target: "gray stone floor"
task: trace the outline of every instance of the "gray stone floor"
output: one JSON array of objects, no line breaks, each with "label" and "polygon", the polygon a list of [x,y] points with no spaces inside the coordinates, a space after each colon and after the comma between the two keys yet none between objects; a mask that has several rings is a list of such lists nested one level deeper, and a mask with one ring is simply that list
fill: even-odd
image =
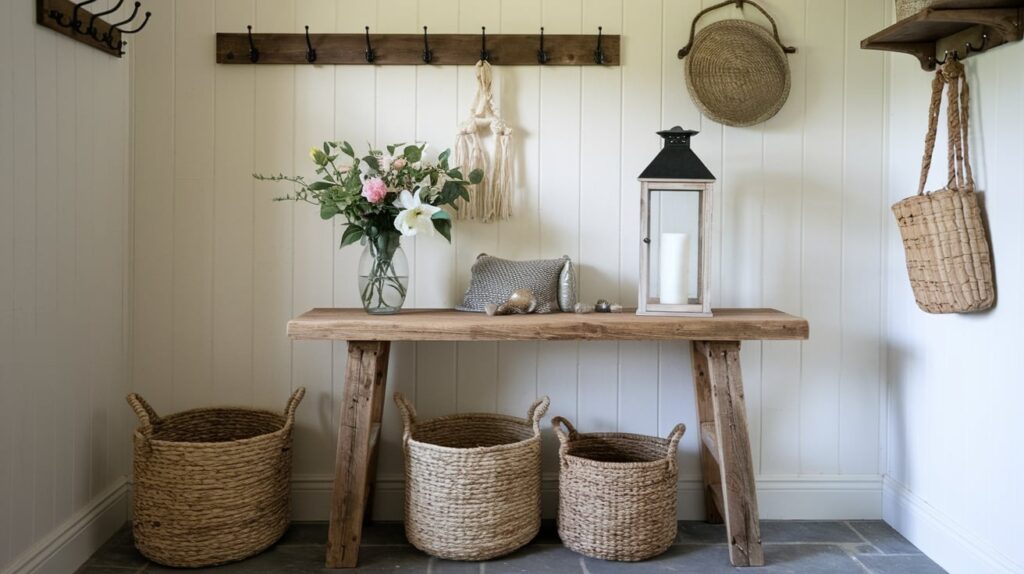
[{"label": "gray stone floor", "polygon": [[[430,558],[408,545],[400,523],[378,523],[366,527],[360,555],[360,567],[350,572],[471,573],[545,573],[574,574],[693,572],[703,574],[738,571],[750,574],[872,574],[937,574],[945,571],[882,521],[762,521],[762,538],[765,545],[766,567],[754,570],[733,568],[729,565],[724,526],[695,522],[680,522],[677,543],[663,555],[641,563],[615,563],[583,557],[561,546],[553,522],[545,521],[540,534],[530,545],[508,556],[483,563],[455,562]],[[128,526],[116,534],[79,570],[77,574],[108,574],[184,572],[212,572],[257,574],[287,572],[301,574],[330,571],[323,568],[324,544],[328,530],[325,523],[295,523],[278,544],[259,555],[244,561],[215,568],[192,570],[179,570],[150,563],[135,550]]]}]

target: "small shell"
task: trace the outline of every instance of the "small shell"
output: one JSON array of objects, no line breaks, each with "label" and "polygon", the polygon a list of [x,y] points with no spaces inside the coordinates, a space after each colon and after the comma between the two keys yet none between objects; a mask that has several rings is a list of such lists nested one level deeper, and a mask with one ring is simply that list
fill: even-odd
[{"label": "small shell", "polygon": [[514,291],[508,301],[499,307],[508,307],[513,313],[531,313],[536,309],[538,302],[531,289],[524,288]]},{"label": "small shell", "polygon": [[594,306],[588,303],[582,302],[577,302],[574,306],[573,311],[578,314],[585,314],[593,312]]},{"label": "small shell", "polygon": [[605,313],[610,312],[610,304],[607,300],[603,299],[599,299],[595,306],[595,312],[601,312]]}]

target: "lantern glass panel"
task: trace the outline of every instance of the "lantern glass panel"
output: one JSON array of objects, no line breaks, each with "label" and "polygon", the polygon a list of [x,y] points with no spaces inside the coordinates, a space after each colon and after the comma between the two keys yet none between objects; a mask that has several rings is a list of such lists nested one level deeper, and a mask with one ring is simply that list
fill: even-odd
[{"label": "lantern glass panel", "polygon": [[701,267],[701,203],[702,189],[658,189],[652,186],[650,193],[648,220],[650,226],[649,233],[649,283],[647,303],[653,305],[700,305],[703,299],[701,291],[702,283],[699,276]]}]

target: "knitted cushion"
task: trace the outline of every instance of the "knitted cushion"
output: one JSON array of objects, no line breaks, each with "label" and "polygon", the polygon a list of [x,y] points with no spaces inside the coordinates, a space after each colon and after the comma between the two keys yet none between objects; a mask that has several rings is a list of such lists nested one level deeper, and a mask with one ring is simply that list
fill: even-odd
[{"label": "knitted cushion", "polygon": [[487,303],[500,304],[506,301],[516,289],[530,288],[538,302],[535,313],[548,313],[559,310],[558,298],[559,276],[568,258],[564,256],[558,259],[519,261],[506,260],[481,253],[472,267],[470,285],[458,310],[482,312]]}]

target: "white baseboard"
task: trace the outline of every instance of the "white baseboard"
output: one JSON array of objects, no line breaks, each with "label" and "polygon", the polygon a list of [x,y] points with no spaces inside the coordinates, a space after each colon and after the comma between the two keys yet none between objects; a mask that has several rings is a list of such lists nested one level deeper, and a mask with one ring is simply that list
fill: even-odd
[{"label": "white baseboard", "polygon": [[1024,564],[1017,563],[994,546],[967,531],[949,517],[912,492],[903,484],[886,476],[883,482],[883,519],[933,560],[952,574],[1010,574],[1024,572]]},{"label": "white baseboard", "polygon": [[[882,482],[880,476],[852,476],[817,475],[813,476],[764,476],[757,479],[760,517],[767,519],[816,519],[821,520],[880,519],[882,515]],[[299,521],[323,521],[328,519],[332,477],[325,475],[302,475],[293,478],[293,519]],[[387,475],[377,478],[372,517],[377,520],[401,520],[403,515],[404,477]],[[699,477],[682,477],[678,484],[679,506],[678,517],[682,520],[703,520],[703,486]],[[546,518],[554,518],[557,506],[557,474],[544,475],[542,487],[543,513]]]},{"label": "white baseboard", "polygon": [[81,565],[129,519],[129,486],[126,478],[122,477],[50,533],[17,558],[3,570],[3,574],[67,574],[73,572]]}]

